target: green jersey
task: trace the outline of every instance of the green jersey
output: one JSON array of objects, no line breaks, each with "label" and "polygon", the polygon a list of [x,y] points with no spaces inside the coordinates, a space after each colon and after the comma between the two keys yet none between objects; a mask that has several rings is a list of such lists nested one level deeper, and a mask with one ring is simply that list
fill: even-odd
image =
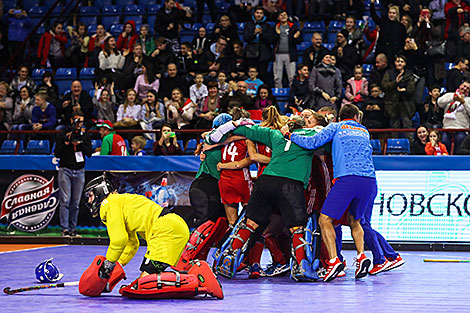
[{"label": "green jersey", "polygon": [[205,157],[204,161],[201,162],[197,173],[195,177],[196,179],[203,173],[209,174],[210,175],[216,179],[219,180],[220,176],[220,172],[217,169],[217,164],[222,160],[221,156],[221,152],[222,146],[218,146],[210,150],[204,151]]},{"label": "green jersey", "polygon": [[[244,126],[240,126],[233,131],[234,134],[244,136],[252,140],[262,143],[271,148],[272,152],[271,160],[264,170],[262,175],[268,175],[287,178],[303,182],[306,189],[311,173],[311,168],[314,150],[306,150],[295,144],[289,140],[285,139],[280,131],[265,127],[255,125],[250,127]],[[318,132],[312,129],[297,129],[293,131],[297,134],[305,136],[312,136]]]}]

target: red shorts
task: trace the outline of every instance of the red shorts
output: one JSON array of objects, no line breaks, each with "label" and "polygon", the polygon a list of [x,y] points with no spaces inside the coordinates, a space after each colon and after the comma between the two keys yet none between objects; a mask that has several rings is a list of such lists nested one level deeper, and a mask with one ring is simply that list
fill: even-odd
[{"label": "red shorts", "polygon": [[244,204],[248,203],[250,196],[251,192],[251,188],[252,182],[245,180],[227,179],[221,178],[219,181],[219,187],[221,198],[222,204],[229,204],[240,203]]}]

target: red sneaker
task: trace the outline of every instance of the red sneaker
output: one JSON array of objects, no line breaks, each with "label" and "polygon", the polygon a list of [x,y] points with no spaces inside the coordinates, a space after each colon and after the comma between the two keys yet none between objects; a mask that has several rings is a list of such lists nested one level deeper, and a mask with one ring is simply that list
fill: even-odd
[{"label": "red sneaker", "polygon": [[327,282],[331,281],[337,277],[339,273],[343,270],[344,266],[344,265],[337,256],[334,261],[335,262],[330,263],[329,260],[326,260],[326,262],[328,266],[326,270],[326,273],[323,280],[325,281],[323,282]]},{"label": "red sneaker", "polygon": [[388,271],[399,267],[403,265],[405,262],[398,253],[398,256],[394,259],[388,259],[388,260],[391,264],[386,270]]},{"label": "red sneaker", "polygon": [[348,268],[346,266],[346,260],[342,260],[344,261],[342,262],[344,266],[343,270],[338,273],[337,277],[344,277],[346,276],[346,272]]},{"label": "red sneaker", "polygon": [[384,262],[380,264],[375,264],[371,270],[369,272],[370,275],[375,275],[381,272],[385,271],[389,270],[387,269],[393,264],[385,258],[385,262]]},{"label": "red sneaker", "polygon": [[370,258],[369,260],[364,253],[361,253],[356,260],[356,265],[355,278],[358,279],[367,276],[368,272],[368,269],[371,264]]}]

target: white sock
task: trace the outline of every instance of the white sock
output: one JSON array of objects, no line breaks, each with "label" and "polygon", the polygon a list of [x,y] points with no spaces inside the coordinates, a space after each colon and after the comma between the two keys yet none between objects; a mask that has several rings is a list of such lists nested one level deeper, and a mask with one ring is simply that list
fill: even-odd
[{"label": "white sock", "polygon": [[330,259],[330,261],[328,262],[333,263],[336,261],[337,257],[336,258]]}]

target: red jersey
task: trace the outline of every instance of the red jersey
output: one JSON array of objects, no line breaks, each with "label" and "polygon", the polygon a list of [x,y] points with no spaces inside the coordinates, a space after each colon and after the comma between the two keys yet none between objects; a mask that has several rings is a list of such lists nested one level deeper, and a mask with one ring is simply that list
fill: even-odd
[{"label": "red jersey", "polygon": [[[222,157],[222,163],[228,163],[242,160],[246,158],[248,153],[247,146],[245,140],[239,140],[228,144],[223,147],[221,151]],[[236,170],[229,170],[225,169],[221,171],[220,179],[228,179],[249,180],[251,179],[249,173],[249,169],[248,167]]]},{"label": "red jersey", "polygon": [[[258,153],[268,157],[271,157],[272,155],[272,150],[267,146],[261,143],[256,142],[256,148]],[[259,177],[267,166],[268,164],[258,162],[257,164],[258,170],[257,177]]]}]

